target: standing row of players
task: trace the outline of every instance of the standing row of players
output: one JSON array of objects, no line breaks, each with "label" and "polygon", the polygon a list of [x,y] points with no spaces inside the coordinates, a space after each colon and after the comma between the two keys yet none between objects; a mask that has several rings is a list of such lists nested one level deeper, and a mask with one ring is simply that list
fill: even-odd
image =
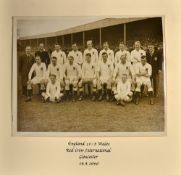
[{"label": "standing row of players", "polygon": [[[119,46],[120,50],[114,56],[114,52],[109,47],[108,42],[103,42],[103,51],[102,49],[98,55],[98,51],[92,46],[92,41],[87,41],[87,47],[82,55],[76,44],[71,45],[73,46],[66,59],[66,54],[61,49],[59,44],[55,44],[55,51],[52,52],[50,62],[48,58],[48,54],[44,49],[43,44],[40,44],[40,50],[35,53],[35,62],[31,67],[27,77],[27,101],[31,101],[33,84],[39,84],[42,97],[45,103],[47,100],[59,102],[63,96],[67,98],[70,96],[70,92],[73,92],[73,100],[82,100],[84,95],[85,88],[87,88],[89,93],[92,91],[92,100],[96,100],[96,96],[100,100],[102,100],[104,95],[108,101],[111,99],[115,98],[118,104],[124,105],[125,103],[130,101],[134,98],[135,103],[138,104],[142,85],[147,88],[148,94],[150,98],[150,104],[153,104],[153,95],[158,96],[158,87],[157,82],[155,83],[154,92],[152,87],[151,78],[154,79],[153,75],[157,75],[161,68],[161,60],[158,53],[154,49],[154,45],[150,44],[148,53],[141,49],[141,45],[139,41],[135,41],[135,49],[130,53],[125,49],[125,45],[121,42]],[[30,51],[30,47],[26,47],[26,56]],[[146,62],[148,58],[149,63]],[[31,64],[29,60],[29,65]],[[79,97],[76,95],[79,94]]]}]

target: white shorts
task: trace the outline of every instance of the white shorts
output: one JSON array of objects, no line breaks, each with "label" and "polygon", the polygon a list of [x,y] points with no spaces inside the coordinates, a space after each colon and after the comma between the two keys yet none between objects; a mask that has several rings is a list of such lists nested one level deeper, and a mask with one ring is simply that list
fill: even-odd
[{"label": "white shorts", "polygon": [[[65,85],[64,81],[62,80],[64,79],[56,79],[56,80],[60,85],[62,89]],[[46,78],[46,83],[50,82],[50,78],[48,78],[47,80]]]},{"label": "white shorts", "polygon": [[131,92],[127,93],[129,94],[122,93],[118,94],[115,95],[115,98],[117,101],[121,100],[126,101],[130,101],[132,97],[133,93]]},{"label": "white shorts", "polygon": [[141,91],[140,88],[141,85],[146,85],[148,87],[148,91],[153,91],[153,89],[151,85],[151,81],[149,77],[145,77],[141,76],[143,77],[136,77],[136,82],[137,84],[136,91],[140,92]]},{"label": "white shorts", "polygon": [[151,83],[151,81],[149,77],[145,77],[141,76],[142,77],[136,77],[136,82],[142,84],[140,85],[144,84],[142,85],[148,85],[146,84]]},{"label": "white shorts", "polygon": [[110,89],[111,89],[112,81],[110,77],[105,77],[101,76],[100,79],[101,80],[97,82],[98,89],[101,89],[103,84],[107,84],[107,88]]},{"label": "white shorts", "polygon": [[102,84],[106,83],[110,83],[111,82],[111,78],[110,77],[106,77],[100,76],[100,80]]},{"label": "white shorts", "polygon": [[42,77],[35,77],[31,80],[31,84],[35,85],[38,84],[45,83],[45,79]]},{"label": "white shorts", "polygon": [[50,98],[50,101],[53,102],[55,101],[55,97],[57,99],[60,99],[63,95],[63,93],[58,93],[53,95],[49,95],[45,93],[42,93],[42,95],[44,98],[45,99]]}]

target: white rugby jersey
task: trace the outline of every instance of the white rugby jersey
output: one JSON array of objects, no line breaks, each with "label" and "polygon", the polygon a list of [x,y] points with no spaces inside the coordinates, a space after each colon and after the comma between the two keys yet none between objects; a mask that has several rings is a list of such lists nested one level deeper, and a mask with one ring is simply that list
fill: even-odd
[{"label": "white rugby jersey", "polygon": [[82,52],[78,51],[79,50],[75,51],[73,51],[73,50],[69,52],[68,56],[73,56],[74,58],[74,62],[78,64],[79,65],[81,65],[83,62]]},{"label": "white rugby jersey", "polygon": [[31,79],[33,72],[35,72],[35,76],[37,77],[44,78],[46,77],[46,67],[45,63],[43,63],[41,62],[39,66],[37,63],[35,63],[33,64],[28,75],[29,81]]},{"label": "white rugby jersey", "polygon": [[113,65],[115,60],[114,59],[114,54],[113,50],[110,49],[106,50],[104,49],[100,51],[99,56],[99,62],[102,62],[102,53],[106,52],[108,55],[108,62],[111,62]]},{"label": "white rugby jersey", "polygon": [[126,58],[129,63],[130,61],[130,52],[126,50],[122,50],[124,51],[120,50],[116,52],[115,57],[115,64],[119,63],[120,61],[120,59],[122,55],[126,55]]},{"label": "white rugby jersey", "polygon": [[88,53],[92,54],[91,55],[91,61],[94,65],[95,64],[98,62],[98,51],[94,48],[90,49],[92,50],[86,49],[84,51],[84,57],[83,61],[85,61],[85,55]]},{"label": "white rugby jersey", "polygon": [[65,77],[72,78],[80,78],[81,76],[81,71],[80,66],[77,65],[79,64],[74,63],[71,65],[70,66],[69,62],[68,62],[64,65]]},{"label": "white rugby jersey", "polygon": [[56,81],[54,85],[51,81],[47,84],[46,90],[46,94],[51,97],[54,96],[58,96],[58,95],[60,92],[61,88],[60,87],[60,83],[59,83]]},{"label": "white rugby jersey", "polygon": [[90,63],[84,62],[82,66],[82,78],[96,78],[96,68],[94,64],[92,63]]},{"label": "white rugby jersey", "polygon": [[125,95],[125,96],[129,94],[131,90],[131,83],[130,82],[126,80],[126,81],[124,84],[122,80],[120,80],[117,85],[117,92],[118,94]]},{"label": "white rugby jersey", "polygon": [[131,62],[133,63],[137,63],[141,61],[141,57],[142,55],[146,55],[146,52],[145,51],[141,49],[137,50],[136,49],[132,51],[131,52]]},{"label": "white rugby jersey", "polygon": [[59,65],[61,64],[57,65],[59,64],[53,65],[52,63],[48,65],[47,74],[47,78],[49,78],[50,74],[52,74],[56,75],[56,79],[58,80],[62,80],[64,77],[64,70],[63,66]]},{"label": "white rugby jersey", "polygon": [[57,64],[63,65],[64,63],[65,65],[66,59],[66,55],[64,51],[60,50],[58,52],[55,50],[54,50],[51,55],[53,57],[54,55],[57,59]]},{"label": "white rugby jersey", "polygon": [[153,75],[152,74],[152,66],[148,63],[147,62],[144,66],[141,62],[137,64],[136,67],[136,74],[143,73],[148,73],[149,76]]},{"label": "white rugby jersey", "polygon": [[127,62],[124,64],[121,63],[121,62],[116,65],[113,76],[115,79],[116,77],[121,78],[123,74],[126,74],[127,76],[127,78],[131,78],[132,76],[132,79],[135,75],[135,73],[133,67],[130,62],[125,61]]},{"label": "white rugby jersey", "polygon": [[106,63],[102,62],[100,63],[98,67],[98,71],[100,76],[103,77],[111,78],[113,74],[113,64],[107,61]]}]

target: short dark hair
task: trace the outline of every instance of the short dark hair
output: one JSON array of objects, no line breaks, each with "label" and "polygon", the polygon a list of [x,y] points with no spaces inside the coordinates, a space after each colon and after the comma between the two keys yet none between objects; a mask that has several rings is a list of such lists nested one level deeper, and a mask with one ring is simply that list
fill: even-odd
[{"label": "short dark hair", "polygon": [[57,42],[56,41],[55,45],[59,45],[59,46],[61,45]]},{"label": "short dark hair", "polygon": [[35,57],[40,57],[41,60],[41,55],[40,54],[36,54]]},{"label": "short dark hair", "polygon": [[125,45],[125,44],[122,40],[119,44],[120,46],[120,44]]},{"label": "short dark hair", "polygon": [[53,56],[52,59],[56,59],[57,61],[57,57]]},{"label": "short dark hair", "polygon": [[138,40],[134,42],[134,44],[139,43],[141,46],[141,42]]},{"label": "short dark hair", "polygon": [[149,46],[154,46],[154,43],[153,42],[149,42],[148,45]]},{"label": "short dark hair", "polygon": [[102,55],[107,55],[108,56],[107,52],[103,52]]},{"label": "short dark hair", "polygon": [[146,55],[142,55],[141,58],[142,59],[147,59]]},{"label": "short dark hair", "polygon": [[31,46],[30,45],[26,45],[26,47],[24,48],[30,47],[31,49]]},{"label": "short dark hair", "polygon": [[50,74],[49,77],[51,77],[51,76],[55,78],[56,78],[56,75],[54,74]]},{"label": "short dark hair", "polygon": [[125,77],[129,76],[125,73],[123,73],[122,76],[127,76]]},{"label": "short dark hair", "polygon": [[104,44],[108,44],[109,45],[108,41],[104,41],[103,44],[104,46]]},{"label": "short dark hair", "polygon": [[72,44],[72,45],[76,45],[77,47],[77,43],[75,42],[73,43]]},{"label": "short dark hair", "polygon": [[86,53],[85,57],[86,56],[92,57],[91,56],[91,54],[90,53]]},{"label": "short dark hair", "polygon": [[69,58],[73,58],[73,59],[75,58],[71,55],[67,57]]}]

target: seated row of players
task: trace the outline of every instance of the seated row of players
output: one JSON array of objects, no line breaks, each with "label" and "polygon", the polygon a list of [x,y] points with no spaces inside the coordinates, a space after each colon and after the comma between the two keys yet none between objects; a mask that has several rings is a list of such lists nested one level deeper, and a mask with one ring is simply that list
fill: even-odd
[{"label": "seated row of players", "polygon": [[[146,62],[146,56],[143,54],[140,62],[134,62],[131,64],[128,58],[128,53],[120,54],[122,55],[116,57],[116,64],[109,58],[111,52],[109,53],[102,51],[100,54],[99,61],[97,62],[95,61],[94,52],[92,54],[88,52],[85,55],[85,60],[81,63],[76,61],[76,55],[70,54],[68,56],[68,60],[61,64],[60,62],[54,54],[52,54],[51,62],[46,71],[46,64],[41,61],[41,57],[37,54],[35,58],[35,62],[31,68],[28,77],[29,81],[27,86],[28,96],[27,101],[31,101],[32,91],[32,87],[36,84],[40,84],[40,88],[42,97],[44,102],[48,101],[53,101],[60,102],[63,96],[67,98],[69,97],[71,92],[73,92],[73,101],[77,100],[77,96],[79,93],[79,100],[83,100],[84,91],[87,87],[90,94],[90,88],[92,88],[92,100],[95,101],[97,96],[99,101],[101,101],[105,93],[108,102],[113,96],[117,100],[117,104],[125,105],[125,102],[131,101],[134,95],[135,99],[135,103],[138,104],[141,90],[141,86],[144,85],[147,87],[150,98],[150,104],[153,104],[153,89],[152,89],[150,77],[152,73],[152,69],[151,65]],[[32,78],[33,72],[35,72],[35,77]]]}]

